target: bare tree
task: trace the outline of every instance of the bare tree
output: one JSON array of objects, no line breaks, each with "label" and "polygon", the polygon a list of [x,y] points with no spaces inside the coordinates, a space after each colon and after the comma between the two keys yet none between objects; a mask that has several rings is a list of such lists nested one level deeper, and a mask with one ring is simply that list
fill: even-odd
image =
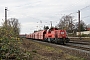
[{"label": "bare tree", "polygon": [[18,19],[14,18],[11,18],[7,20],[7,26],[9,26],[12,30],[15,35],[18,36],[20,32],[20,22],[19,24]]},{"label": "bare tree", "polygon": [[[83,23],[85,22],[81,20],[80,23],[80,29],[81,31],[85,31],[87,27],[85,23]],[[79,29],[78,28],[79,26],[77,21],[75,25],[77,32]]]},{"label": "bare tree", "polygon": [[64,29],[68,31],[68,32],[72,32],[75,26],[74,25],[74,21],[73,16],[65,15],[67,16],[64,16],[61,18],[59,23],[58,26],[60,29]]}]

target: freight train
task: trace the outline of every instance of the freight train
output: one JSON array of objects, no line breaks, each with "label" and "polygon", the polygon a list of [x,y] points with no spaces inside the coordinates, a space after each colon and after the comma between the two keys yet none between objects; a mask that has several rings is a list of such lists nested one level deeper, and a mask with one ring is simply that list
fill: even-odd
[{"label": "freight train", "polygon": [[70,40],[67,35],[66,30],[60,30],[56,28],[50,28],[52,29],[38,31],[31,34],[27,34],[26,37],[27,38],[39,40],[50,42],[63,44],[68,43]]}]

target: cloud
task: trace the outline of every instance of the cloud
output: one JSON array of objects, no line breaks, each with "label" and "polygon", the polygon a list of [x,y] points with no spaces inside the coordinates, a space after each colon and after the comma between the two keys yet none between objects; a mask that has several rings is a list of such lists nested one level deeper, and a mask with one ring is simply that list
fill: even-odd
[{"label": "cloud", "polygon": [[32,33],[36,30],[43,29],[40,27],[42,27],[40,23],[38,22],[34,23],[36,22],[29,22],[25,23],[22,23],[21,26],[22,32],[27,33]]},{"label": "cloud", "polygon": [[[37,24],[39,27],[41,25],[40,23],[36,24],[38,23],[36,22],[40,22],[41,19],[42,22],[42,26],[47,25],[51,26],[50,25],[50,22],[51,20],[54,26],[56,25],[55,21],[56,22],[58,23],[60,19],[63,15],[67,15],[71,13],[76,12],[80,9],[84,8],[84,7],[89,5],[90,3],[90,1],[89,0],[85,1],[87,0],[2,0],[4,1],[0,1],[0,9],[1,7],[0,12],[0,18],[1,16],[0,20],[1,18],[0,23],[2,20],[3,18],[4,20],[4,11],[5,7],[8,7],[8,18],[14,17],[15,18],[19,19],[19,21],[21,24],[21,33],[30,33],[34,31],[32,30],[36,30],[40,28],[38,27],[39,28],[36,28]],[[88,7],[88,8],[81,11],[82,15],[81,13],[81,17],[84,17],[89,15],[90,17],[89,11],[90,13],[89,9],[90,11],[90,7]],[[88,24],[90,22],[88,17],[87,19],[86,17],[85,22]],[[76,13],[71,15],[75,16],[75,19],[77,19],[77,15],[79,14]],[[48,23],[45,23],[46,22]]]}]

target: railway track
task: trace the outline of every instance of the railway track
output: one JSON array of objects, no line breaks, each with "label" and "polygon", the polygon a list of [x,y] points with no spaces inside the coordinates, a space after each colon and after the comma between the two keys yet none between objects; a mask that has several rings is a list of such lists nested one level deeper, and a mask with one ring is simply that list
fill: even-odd
[{"label": "railway track", "polygon": [[90,45],[86,45],[79,43],[81,44],[77,43],[79,44],[73,43],[67,43],[64,45],[70,47],[83,50],[88,51],[90,51]]},{"label": "railway track", "polygon": [[88,60],[89,59],[90,60],[90,45],[86,44],[88,45],[82,44],[80,44],[76,43],[78,44],[74,43],[68,43],[64,45],[56,44],[45,42],[40,41],[36,40],[32,40],[32,41],[42,44],[51,46],[57,48],[59,48],[65,51],[65,52],[73,55],[74,53],[74,55],[83,57],[87,59]]},{"label": "railway track", "polygon": [[[42,42],[43,41],[33,40],[34,42],[42,43],[42,44],[51,45],[51,46],[56,46],[56,47],[63,47],[63,48],[73,49],[73,50],[79,50],[79,51],[82,51],[90,54],[90,45],[89,44],[84,44],[79,42],[79,43],[74,43],[72,42],[72,43],[70,42],[70,43],[67,43],[65,45],[60,45],[60,44],[53,44],[54,43]],[[80,43],[80,44],[79,43]]]},{"label": "railway track", "polygon": [[68,43],[79,44],[90,45],[90,42],[86,41],[71,41]]},{"label": "railway track", "polygon": [[49,45],[61,47],[61,46],[67,48],[74,49],[79,50],[77,49],[82,50],[86,52],[90,53],[90,43],[84,42],[80,42],[76,43],[78,42],[73,42],[67,43],[64,45],[56,44],[45,42],[40,41],[36,40],[32,40],[32,41],[44,44],[48,44]]},{"label": "railway track", "polygon": [[83,50],[90,51],[90,42],[86,41],[71,41],[68,43],[66,43],[66,46],[74,47],[75,48]]}]

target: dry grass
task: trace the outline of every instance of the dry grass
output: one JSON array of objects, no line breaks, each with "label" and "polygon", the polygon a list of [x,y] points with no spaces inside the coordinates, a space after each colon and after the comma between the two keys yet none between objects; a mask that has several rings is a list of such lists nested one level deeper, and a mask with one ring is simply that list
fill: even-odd
[{"label": "dry grass", "polygon": [[70,55],[64,52],[63,50],[59,48],[55,48],[50,46],[45,45],[35,42],[34,42],[30,40],[23,40],[22,46],[21,47],[25,49],[25,50],[30,52],[32,56],[32,60],[85,60],[85,59],[78,57]]}]

